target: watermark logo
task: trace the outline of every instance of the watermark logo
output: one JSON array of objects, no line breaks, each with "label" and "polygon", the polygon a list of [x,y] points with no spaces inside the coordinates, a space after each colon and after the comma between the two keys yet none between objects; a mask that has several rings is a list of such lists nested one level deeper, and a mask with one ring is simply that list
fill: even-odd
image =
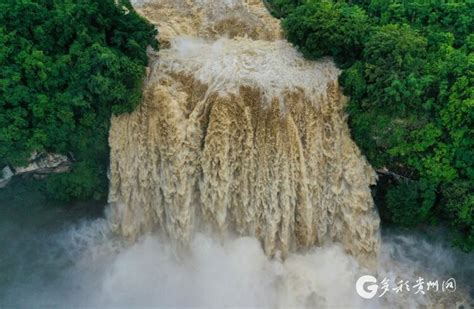
[{"label": "watermark logo", "polygon": [[425,281],[425,278],[419,277],[412,283],[408,280],[396,280],[392,282],[389,278],[385,278],[379,282],[376,277],[369,275],[364,275],[357,280],[355,288],[358,295],[365,299],[373,299],[375,296],[382,297],[388,293],[402,294],[409,293],[424,295],[428,292],[452,292],[456,291],[456,281],[453,277],[446,280],[431,280]]},{"label": "watermark logo", "polygon": [[376,294],[378,289],[377,280],[376,278],[370,275],[364,275],[359,278],[356,283],[356,290],[357,292],[362,298],[369,299],[373,298]]}]

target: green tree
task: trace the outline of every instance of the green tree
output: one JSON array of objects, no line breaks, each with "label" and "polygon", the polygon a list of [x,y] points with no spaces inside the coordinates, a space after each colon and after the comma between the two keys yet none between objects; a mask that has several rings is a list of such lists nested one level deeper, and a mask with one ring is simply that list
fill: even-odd
[{"label": "green tree", "polygon": [[0,3],[0,165],[24,165],[34,151],[54,152],[70,155],[77,162],[70,174],[52,176],[47,179],[50,197],[66,200],[75,199],[103,199],[107,192],[108,143],[107,138],[111,115],[132,111],[139,104],[147,59],[146,46],[158,47],[156,40],[156,30],[136,13],[128,1],[101,0],[58,0],[5,0]]},{"label": "green tree", "polygon": [[348,5],[342,2],[322,1],[312,1],[299,6],[284,19],[283,24],[288,38],[308,59],[317,59],[326,56],[332,56],[341,64],[357,59],[360,55],[363,48],[363,42],[369,27],[369,22],[367,16],[363,10],[356,6]]},{"label": "green tree", "polygon": [[338,65],[344,69],[339,81],[350,98],[347,110],[353,137],[373,166],[377,168],[387,168],[392,174],[399,175],[393,180],[380,182],[387,187],[377,190],[386,194],[382,197],[376,197],[383,214],[384,221],[404,226],[442,222],[450,226],[456,244],[467,251],[474,249],[474,195],[471,191],[474,186],[474,55],[474,3],[449,3],[421,1],[361,0],[342,1],[308,0],[286,12],[282,22],[289,40],[310,60],[332,55]]}]

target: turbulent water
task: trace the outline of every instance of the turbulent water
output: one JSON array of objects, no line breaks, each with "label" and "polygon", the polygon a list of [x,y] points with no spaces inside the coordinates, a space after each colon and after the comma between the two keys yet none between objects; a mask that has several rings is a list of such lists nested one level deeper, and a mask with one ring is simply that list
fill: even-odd
[{"label": "turbulent water", "polygon": [[110,217],[117,232],[131,239],[157,228],[163,229],[173,241],[185,247],[191,242],[196,231],[207,229],[221,235],[231,232],[244,236],[255,236],[262,242],[265,253],[271,256],[335,241],[342,244],[346,250],[366,263],[375,256],[379,246],[378,217],[375,213],[369,187],[375,180],[375,174],[351,139],[343,109],[346,102],[337,83],[339,71],[330,60],[315,62],[306,61],[295,49],[282,39],[278,21],[272,18],[260,1],[193,1],[159,0],[142,3],[137,7],[143,15],[158,26],[164,49],[152,56],[143,102],[135,113],[113,118],[110,134],[111,166]]},{"label": "turbulent water", "polygon": [[[105,218],[85,218],[76,211],[41,206],[23,208],[0,201],[0,308],[35,308],[39,307],[76,308],[198,307],[211,308],[240,307],[265,308],[381,308],[454,307],[458,304],[467,304],[474,274],[473,256],[454,251],[439,238],[393,232],[379,236],[379,222],[368,187],[375,182],[375,174],[350,138],[343,109],[346,101],[337,84],[338,71],[330,60],[307,62],[282,38],[280,26],[259,1],[221,0],[161,0],[134,2],[137,10],[160,28],[161,51],[157,53],[150,51],[150,66],[142,103],[136,112],[113,119],[110,135],[111,157],[111,182],[110,201]],[[420,277],[441,282],[452,277],[457,280],[457,290],[420,293],[408,292],[397,294],[392,290],[381,296],[383,279],[389,280],[392,289],[400,279],[413,283]],[[365,274],[375,275],[381,288],[373,299],[365,300],[356,294],[356,279]],[[443,231],[431,231],[431,235],[441,235]]]},{"label": "turbulent water", "polygon": [[[450,309],[458,303],[468,304],[466,293],[472,280],[474,255],[454,252],[443,239],[392,232],[383,239],[377,263],[377,272],[367,271],[338,244],[329,244],[311,249],[303,253],[289,253],[286,259],[270,258],[265,254],[259,241],[250,237],[228,237],[224,242],[208,234],[198,233],[191,242],[189,253],[178,259],[171,243],[158,232],[143,236],[134,245],[129,245],[111,232],[107,220],[84,218],[80,210],[53,209],[49,206],[17,207],[0,203],[0,308],[107,308],[184,307],[219,308],[233,307],[266,308],[414,308],[443,303]],[[400,279],[414,281],[420,274],[427,280],[456,278],[458,286],[457,293],[429,293],[425,295],[406,293],[397,296],[394,292],[366,301],[355,293],[355,282],[361,274],[372,274],[381,280],[386,277],[393,282]],[[440,235],[443,231],[432,231],[432,235]]]}]

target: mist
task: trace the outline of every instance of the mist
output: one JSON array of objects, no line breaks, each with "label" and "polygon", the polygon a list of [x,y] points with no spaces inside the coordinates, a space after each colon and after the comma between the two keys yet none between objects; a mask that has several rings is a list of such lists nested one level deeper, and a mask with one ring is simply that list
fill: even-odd
[{"label": "mist", "polygon": [[[201,307],[212,308],[235,307],[271,308],[308,307],[316,308],[337,307],[366,308],[393,307],[416,308],[423,305],[468,303],[469,281],[473,273],[472,256],[450,248],[442,238],[440,231],[436,231],[437,237],[431,238],[421,235],[409,236],[399,232],[386,233],[375,270],[366,270],[338,244],[330,244],[297,253],[292,253],[285,259],[266,256],[259,241],[250,237],[216,237],[201,233],[195,235],[188,250],[180,251],[164,236],[158,232],[146,234],[135,243],[128,243],[112,234],[108,223],[104,218],[94,219],[84,219],[54,228],[36,223],[26,227],[12,223],[8,228],[3,224],[2,236],[17,235],[2,242],[2,280],[0,296],[0,307],[30,308],[40,306],[64,308],[85,307],[93,308],[130,307]],[[420,295],[407,293],[402,296],[391,293],[365,301],[356,293],[355,282],[362,274],[371,274],[378,278],[415,280],[419,274],[427,279],[441,279],[456,278],[458,287],[457,292]],[[41,209],[45,213],[52,211],[47,209]]]}]

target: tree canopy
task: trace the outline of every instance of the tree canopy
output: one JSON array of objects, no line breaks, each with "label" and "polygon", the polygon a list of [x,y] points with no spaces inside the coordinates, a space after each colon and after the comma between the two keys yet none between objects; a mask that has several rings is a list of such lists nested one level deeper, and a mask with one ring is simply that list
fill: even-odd
[{"label": "tree canopy", "polygon": [[472,250],[474,246],[474,36],[474,3],[468,3],[382,0],[317,1],[274,0],[269,2],[277,9],[286,8],[279,11],[288,40],[310,60],[330,55],[343,70],[340,80],[346,94],[351,98],[347,108],[351,128],[354,139],[375,168],[388,170],[393,174],[398,175],[397,180],[384,182],[383,195],[378,204],[383,222],[406,226],[442,222],[451,226],[454,242],[465,250]]},{"label": "tree canopy", "polygon": [[158,48],[155,28],[135,13],[129,1],[101,0],[5,0],[0,3],[0,168],[7,164],[15,166],[25,164],[33,152],[52,152],[70,155],[75,161],[72,173],[50,176],[47,181],[48,192],[52,197],[67,200],[74,199],[103,198],[107,195],[108,135],[111,115],[132,111],[139,102],[147,61],[146,46]]}]

